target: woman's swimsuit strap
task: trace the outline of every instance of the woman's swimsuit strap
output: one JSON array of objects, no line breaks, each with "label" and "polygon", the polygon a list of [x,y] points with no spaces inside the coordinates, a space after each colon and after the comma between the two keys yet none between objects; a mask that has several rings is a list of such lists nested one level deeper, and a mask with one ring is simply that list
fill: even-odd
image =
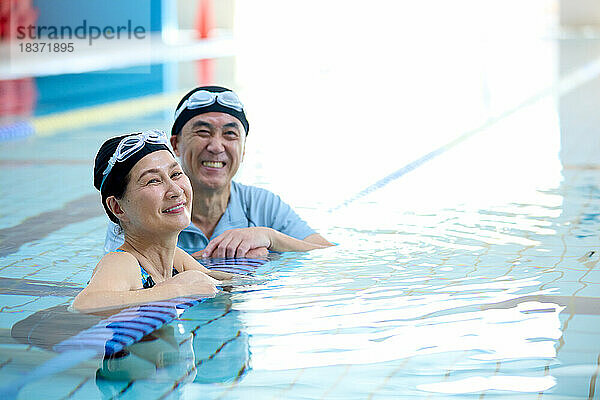
[{"label": "woman's swimsuit strap", "polygon": [[[138,260],[138,264],[140,268],[141,277],[143,288],[151,288],[156,285],[155,284],[155,283],[150,275],[142,266]],[[173,266],[172,271],[172,276],[176,276],[179,272]],[[120,249],[116,249],[115,252],[124,252],[126,251]]]}]

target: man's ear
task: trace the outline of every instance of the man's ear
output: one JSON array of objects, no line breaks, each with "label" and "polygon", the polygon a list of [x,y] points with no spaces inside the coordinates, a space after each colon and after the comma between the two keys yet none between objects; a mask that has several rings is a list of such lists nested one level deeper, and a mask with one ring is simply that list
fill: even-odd
[{"label": "man's ear", "polygon": [[106,202],[108,209],[121,221],[127,221],[127,218],[124,212],[115,196],[111,196],[107,197]]},{"label": "man's ear", "polygon": [[180,135],[181,134],[176,134],[178,135],[172,135],[170,138],[170,142],[176,156],[180,156],[178,149],[178,139]]}]

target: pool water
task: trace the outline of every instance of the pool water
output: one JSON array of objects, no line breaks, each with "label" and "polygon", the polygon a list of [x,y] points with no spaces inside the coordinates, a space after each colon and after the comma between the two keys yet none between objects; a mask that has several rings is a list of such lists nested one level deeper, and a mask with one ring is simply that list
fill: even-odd
[{"label": "pool water", "polygon": [[[107,361],[90,360],[61,374],[31,382],[22,389],[18,399],[59,398],[382,398],[392,397],[442,398],[459,394],[467,398],[510,396],[520,399],[561,398],[597,398],[600,345],[600,286],[598,232],[600,221],[600,172],[593,169],[560,169],[557,153],[534,157],[540,165],[527,168],[531,147],[514,148],[510,166],[498,161],[507,157],[488,150],[519,137],[521,120],[549,111],[554,104],[543,100],[500,122],[492,129],[368,195],[337,209],[300,207],[301,214],[324,225],[323,234],[340,244],[328,250],[276,255],[249,280],[185,312],[160,339],[162,347],[151,347],[159,340],[137,344],[142,349],[107,366]],[[91,190],[89,158],[110,129],[103,128],[2,143],[3,231],[12,233],[3,237],[1,276],[16,281],[44,281],[39,293],[19,294],[9,288],[2,290],[0,364],[0,383],[4,384],[55,355],[49,351],[15,342],[8,333],[12,325],[39,310],[70,302],[73,288],[85,284],[95,263],[101,257],[106,221]],[[34,223],[43,234],[31,241],[26,224]],[[477,168],[460,162],[467,155],[483,155],[473,161]],[[161,116],[149,116],[143,124],[162,124]]]},{"label": "pool water", "polygon": [[[393,54],[371,46],[373,37],[351,37],[335,56],[329,50],[333,42],[346,38],[343,29],[319,47],[317,32],[307,48],[252,48],[264,34],[258,27],[236,59],[239,75],[223,77],[223,83],[237,87],[251,114],[245,161],[236,180],[275,191],[336,247],[305,253],[275,254],[250,277],[184,313],[148,340],[132,346],[123,357],[87,360],[63,372],[29,382],[19,393],[18,399],[211,399],[264,398],[317,399],[442,398],[599,399],[600,362],[600,171],[598,167],[595,116],[599,71],[596,39],[534,39],[516,34],[490,47],[424,33],[424,43]],[[157,94],[157,104],[172,104],[114,118],[98,104],[55,109],[42,104],[33,121],[43,128],[34,136],[0,142],[0,387],[56,356],[41,343],[32,347],[11,337],[11,327],[40,311],[68,305],[101,257],[107,221],[91,181],[92,160],[101,143],[112,135],[152,128],[169,129],[175,99],[193,83],[181,81],[176,87]],[[374,100],[357,104],[356,84],[365,81]],[[286,94],[273,97],[263,86],[266,80]],[[74,328],[48,330],[48,342]],[[395,24],[374,33],[385,37]],[[335,96],[315,95],[312,86]],[[414,44],[409,34],[397,44]],[[287,44],[286,27],[278,25]]]}]

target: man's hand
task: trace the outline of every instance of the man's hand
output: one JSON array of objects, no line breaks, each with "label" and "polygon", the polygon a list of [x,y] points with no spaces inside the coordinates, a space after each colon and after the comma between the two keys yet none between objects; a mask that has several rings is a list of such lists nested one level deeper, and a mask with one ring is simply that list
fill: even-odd
[{"label": "man's hand", "polygon": [[268,247],[258,247],[248,251],[244,257],[246,258],[259,259],[267,259],[268,257],[269,252],[267,248]]},{"label": "man's hand", "polygon": [[[269,252],[267,248],[265,247],[256,247],[258,248],[251,249],[244,255],[240,257],[246,258],[257,259],[267,259],[268,257]],[[191,254],[191,256],[197,259],[199,259],[203,258],[204,250],[205,249],[198,251]]]},{"label": "man's hand", "polygon": [[252,227],[250,228],[242,228],[229,230],[210,241],[205,249],[191,255],[195,257],[235,258],[247,257],[248,258],[266,258],[271,242],[271,237],[270,233],[273,229],[262,227]]}]

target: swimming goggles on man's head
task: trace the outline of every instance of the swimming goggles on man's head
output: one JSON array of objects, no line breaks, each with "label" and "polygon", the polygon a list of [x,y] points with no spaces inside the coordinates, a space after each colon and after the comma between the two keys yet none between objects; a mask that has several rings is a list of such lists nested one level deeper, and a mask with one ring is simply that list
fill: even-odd
[{"label": "swimming goggles on man's head", "polygon": [[149,130],[138,134],[134,134],[123,138],[119,143],[115,151],[109,160],[108,164],[103,173],[103,178],[100,187],[100,191],[107,177],[116,163],[125,161],[131,156],[136,153],[144,147],[145,143],[154,144],[162,144],[167,145],[169,141],[165,133],[160,130]]},{"label": "swimming goggles on man's head", "polygon": [[199,90],[195,92],[187,99],[184,102],[175,113],[174,120],[176,120],[185,109],[195,109],[210,106],[216,102],[225,107],[227,107],[239,112],[243,112],[243,105],[237,95],[233,91],[216,92],[216,93],[205,90]]}]

